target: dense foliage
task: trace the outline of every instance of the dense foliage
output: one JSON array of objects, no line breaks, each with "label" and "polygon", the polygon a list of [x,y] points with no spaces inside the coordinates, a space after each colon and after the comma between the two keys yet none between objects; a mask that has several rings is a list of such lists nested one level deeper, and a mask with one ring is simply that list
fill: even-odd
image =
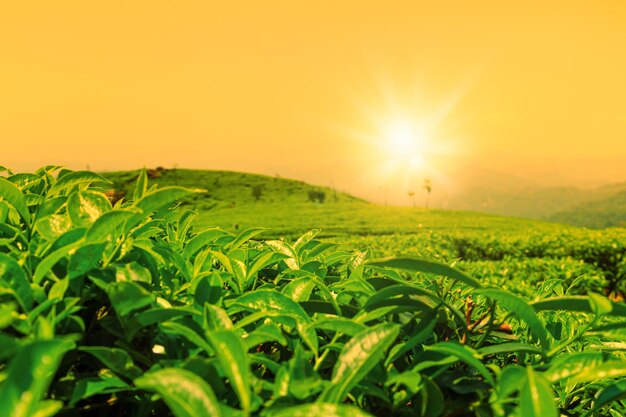
[{"label": "dense foliage", "polygon": [[461,268],[488,280],[498,275],[503,278],[498,284],[514,286],[531,298],[535,289],[534,284],[549,278],[561,278],[570,283],[583,276],[589,285],[577,286],[578,290],[584,292],[591,289],[621,298],[626,292],[626,234],[624,229],[593,230],[568,228],[555,231],[530,228],[523,232],[508,232],[504,229],[496,232],[484,231],[425,231],[420,233],[353,236],[348,235],[337,237],[333,241],[341,242],[345,248],[370,248],[378,256],[388,256],[400,254],[433,258],[446,262],[458,260]]},{"label": "dense foliage", "polygon": [[[568,276],[536,277],[537,289],[532,298],[489,278],[498,271],[473,259],[478,280],[442,262],[413,257],[370,259],[368,252],[341,251],[337,245],[319,240],[315,229],[292,242],[255,240],[264,229],[252,228],[234,235],[214,227],[193,231],[193,213],[175,203],[196,191],[180,187],[148,188],[146,172],[141,173],[132,192],[113,206],[102,192],[108,188],[106,179],[95,173],[46,167],[32,173],[0,176],[0,415],[13,417],[84,416],[305,416],[413,415],[422,416],[490,416],[625,415],[626,363],[626,305],[601,296],[597,280]],[[602,267],[570,258],[583,276],[591,277]],[[497,237],[488,246],[497,248]],[[492,256],[483,251],[474,257]]]}]

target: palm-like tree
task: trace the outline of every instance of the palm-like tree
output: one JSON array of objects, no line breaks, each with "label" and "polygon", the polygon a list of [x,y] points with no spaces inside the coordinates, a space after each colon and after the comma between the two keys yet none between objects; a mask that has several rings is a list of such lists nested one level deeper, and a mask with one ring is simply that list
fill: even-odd
[{"label": "palm-like tree", "polygon": [[432,184],[430,179],[426,179],[425,178],[423,187],[427,192],[426,205],[425,205],[428,210],[429,204],[429,199],[432,189]]}]

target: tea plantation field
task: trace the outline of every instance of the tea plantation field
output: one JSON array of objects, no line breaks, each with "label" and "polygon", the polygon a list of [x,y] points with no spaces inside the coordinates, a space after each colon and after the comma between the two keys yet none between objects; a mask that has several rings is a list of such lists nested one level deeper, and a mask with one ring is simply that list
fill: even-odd
[{"label": "tea plantation field", "polygon": [[592,231],[547,223],[468,213],[374,206],[344,194],[294,181],[238,173],[158,170],[99,174],[49,166],[32,173],[14,173],[0,168],[0,416],[19,417],[128,416],[133,417],[284,416],[626,416],[626,306],[622,301],[626,234],[621,228]]},{"label": "tea plantation field", "polygon": [[[268,228],[258,236],[262,238],[293,240],[312,229],[318,229],[317,238],[323,241],[341,244],[340,249],[350,251],[368,251],[368,256],[379,257],[402,255],[424,257],[455,264],[473,276],[502,286],[517,293],[532,296],[538,289],[537,284],[541,283],[553,293],[558,293],[576,281],[570,292],[575,293],[591,289],[620,297],[626,290],[626,229],[618,228],[599,230],[591,230],[547,222],[469,212],[435,210],[407,207],[389,207],[372,204],[333,190],[287,179],[235,172],[186,170],[155,170],[151,181],[162,186],[180,185],[206,189],[207,193],[200,193],[188,200],[186,207],[198,212],[195,222],[198,227],[216,226],[232,233],[254,227]],[[121,190],[130,192],[137,176],[137,171],[104,174]],[[312,191],[322,191],[328,196],[323,203],[309,201],[308,194]],[[260,187],[262,191],[259,200],[252,196],[253,187]]]}]

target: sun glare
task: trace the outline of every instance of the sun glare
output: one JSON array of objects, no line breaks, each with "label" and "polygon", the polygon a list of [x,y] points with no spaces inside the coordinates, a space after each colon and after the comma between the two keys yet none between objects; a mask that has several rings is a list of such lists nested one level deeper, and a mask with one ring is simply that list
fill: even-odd
[{"label": "sun glare", "polygon": [[364,94],[353,99],[354,108],[358,111],[354,124],[350,126],[335,126],[341,135],[356,141],[353,148],[359,156],[361,165],[367,167],[367,174],[358,178],[369,187],[375,186],[385,190],[385,201],[405,202],[407,193],[420,189],[426,179],[438,185],[436,190],[443,190],[449,183],[447,174],[462,151],[463,135],[459,134],[459,122],[452,123],[449,117],[471,85],[471,76],[448,94],[438,97],[430,97],[422,87],[423,82],[415,80],[414,85],[401,89],[396,86],[394,77],[387,76],[383,70],[376,79],[371,90],[363,89]]},{"label": "sun glare", "polygon": [[407,153],[413,153],[416,149],[416,139],[412,126],[406,122],[401,122],[393,124],[389,129],[387,134],[387,138],[390,146],[393,150],[402,154]]},{"label": "sun glare", "polygon": [[388,126],[384,133],[385,139],[383,142],[385,147],[390,154],[391,159],[397,162],[404,162],[407,168],[413,169],[422,167],[424,160],[425,154],[428,150],[426,148],[426,142],[422,132],[411,123],[407,121],[396,121]]}]

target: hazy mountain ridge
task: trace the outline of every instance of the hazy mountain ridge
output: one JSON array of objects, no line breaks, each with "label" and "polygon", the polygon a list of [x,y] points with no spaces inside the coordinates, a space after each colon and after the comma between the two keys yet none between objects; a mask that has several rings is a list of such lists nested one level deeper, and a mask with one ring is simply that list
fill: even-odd
[{"label": "hazy mountain ridge", "polygon": [[[592,186],[590,182],[581,181],[577,186],[575,181],[559,174],[552,180],[552,174],[543,177],[539,175],[529,178],[477,168],[479,169],[462,171],[462,179],[456,182],[456,191],[448,196],[447,209],[479,211],[495,214],[546,220],[580,226],[595,228],[622,226],[626,225],[626,182],[612,183]],[[556,183],[563,184],[556,186],[548,185]]]},{"label": "hazy mountain ridge", "polygon": [[626,184],[624,184],[624,189],[608,197],[587,202],[576,206],[570,209],[555,213],[547,217],[547,220],[574,225],[594,228],[617,227],[626,227]]}]

